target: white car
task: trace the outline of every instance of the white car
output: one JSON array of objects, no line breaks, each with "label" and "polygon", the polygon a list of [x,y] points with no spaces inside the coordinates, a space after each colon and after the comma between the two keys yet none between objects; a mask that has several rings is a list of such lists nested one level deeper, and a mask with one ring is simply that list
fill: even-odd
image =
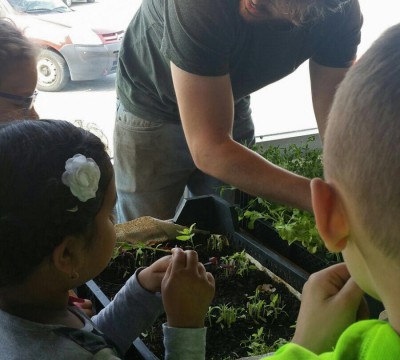
[{"label": "white car", "polygon": [[71,6],[73,4],[71,3],[78,2],[84,2],[93,3],[96,1],[94,0],[63,0],[63,1],[67,6]]},{"label": "white car", "polygon": [[23,33],[40,47],[40,52],[37,65],[38,69],[38,89],[44,91],[60,91],[69,81],[88,80],[94,80],[116,72],[118,55],[125,29],[119,23],[105,24],[103,19],[101,24],[96,24],[90,21],[87,16],[83,17],[80,13],[70,8],[61,0],[0,0],[0,16],[13,22]]}]

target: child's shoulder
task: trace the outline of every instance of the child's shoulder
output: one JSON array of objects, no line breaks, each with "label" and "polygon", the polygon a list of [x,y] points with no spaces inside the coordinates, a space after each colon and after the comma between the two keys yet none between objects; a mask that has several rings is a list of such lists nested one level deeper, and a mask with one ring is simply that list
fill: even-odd
[{"label": "child's shoulder", "polygon": [[373,360],[379,359],[392,360],[396,360],[400,359],[400,337],[391,326],[388,322],[379,320],[364,320],[356,323],[347,328],[340,337],[335,348],[332,352],[328,352],[317,355],[298,345],[293,343],[286,344],[276,352],[274,356],[262,360],[315,360],[319,359],[324,360],[336,359]]},{"label": "child's shoulder", "polygon": [[54,325],[42,324],[23,319],[0,310],[0,359],[5,360],[25,359],[28,360],[32,359],[51,360],[55,359],[60,360],[83,359],[95,359],[94,355],[100,352],[107,352],[107,359],[118,359],[115,355],[114,346],[108,344],[102,335],[96,331],[89,320],[85,321],[85,325],[83,329],[76,329],[67,327],[60,325]]}]

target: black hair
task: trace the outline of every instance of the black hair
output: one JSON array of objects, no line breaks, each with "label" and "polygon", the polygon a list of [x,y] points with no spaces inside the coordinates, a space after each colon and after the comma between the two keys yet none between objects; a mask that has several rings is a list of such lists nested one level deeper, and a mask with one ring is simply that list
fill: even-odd
[{"label": "black hair", "polygon": [[[285,0],[286,9],[291,16],[291,19],[295,24],[300,25],[314,21],[322,18],[326,16],[327,14],[332,13],[342,12],[346,5],[348,5],[352,0],[305,0],[301,1],[297,0]],[[275,0],[276,3],[281,3],[280,0]]]},{"label": "black hair", "polygon": [[[66,121],[58,120],[25,120],[0,125],[0,287],[17,284],[23,281],[53,250],[68,235],[88,234],[95,217],[102,205],[104,197],[113,174],[112,166],[104,144],[97,136]],[[81,154],[97,162],[101,174],[96,197],[82,202],[72,194],[69,187],[63,184],[61,178],[64,171],[66,161],[76,154]],[[77,211],[67,211],[75,208]]]},{"label": "black hair", "polygon": [[[1,75],[7,74],[10,66],[22,60],[31,59],[35,59],[39,53],[39,47],[29,39],[11,22],[4,18],[0,18],[0,72]],[[0,80],[2,80],[1,76]]]}]

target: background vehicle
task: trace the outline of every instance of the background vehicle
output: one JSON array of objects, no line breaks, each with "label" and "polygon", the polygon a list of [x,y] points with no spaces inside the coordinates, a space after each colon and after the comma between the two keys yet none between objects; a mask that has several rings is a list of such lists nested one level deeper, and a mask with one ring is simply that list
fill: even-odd
[{"label": "background vehicle", "polygon": [[71,80],[93,80],[116,72],[118,53],[124,33],[124,29],[121,25],[113,24],[105,24],[103,19],[101,24],[90,23],[90,19],[81,16],[75,11],[70,8],[61,0],[0,0],[0,16],[7,18],[17,26],[23,33],[40,47],[40,52],[37,65],[38,69],[38,89],[44,91],[59,91]]}]

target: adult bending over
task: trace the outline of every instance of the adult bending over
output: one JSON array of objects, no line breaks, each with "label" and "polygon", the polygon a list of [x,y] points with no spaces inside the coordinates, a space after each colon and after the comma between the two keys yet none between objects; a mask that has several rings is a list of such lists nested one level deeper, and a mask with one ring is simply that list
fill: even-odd
[{"label": "adult bending over", "polygon": [[[117,77],[117,113],[114,138],[116,180],[118,195],[118,221],[122,222],[144,215],[165,219],[172,217],[186,184],[194,195],[215,193],[223,183],[231,185],[247,193],[301,208],[311,210],[309,179],[295,175],[273,165],[246,147],[254,143],[254,126],[251,118],[250,101],[251,93],[288,75],[309,58],[309,63],[313,103],[320,134],[324,134],[327,114],[336,88],[355,59],[362,21],[358,0],[144,0],[127,29],[119,57]],[[282,98],[282,106],[290,106],[291,99]]]}]

